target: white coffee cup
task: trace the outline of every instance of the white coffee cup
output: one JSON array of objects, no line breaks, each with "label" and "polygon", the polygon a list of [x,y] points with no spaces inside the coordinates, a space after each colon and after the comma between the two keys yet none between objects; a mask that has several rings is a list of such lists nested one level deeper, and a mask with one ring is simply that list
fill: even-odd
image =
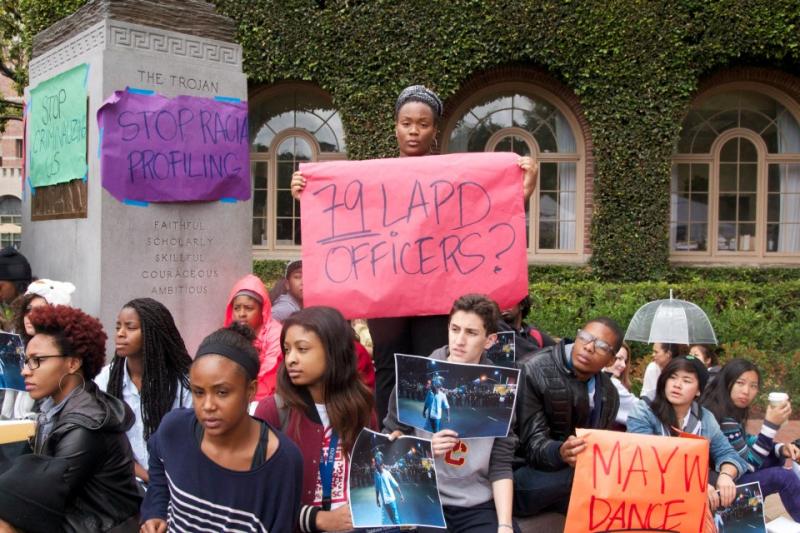
[{"label": "white coffee cup", "polygon": [[768,400],[773,407],[778,407],[787,402],[788,402],[789,398],[788,394],[783,392],[771,392],[768,396]]}]

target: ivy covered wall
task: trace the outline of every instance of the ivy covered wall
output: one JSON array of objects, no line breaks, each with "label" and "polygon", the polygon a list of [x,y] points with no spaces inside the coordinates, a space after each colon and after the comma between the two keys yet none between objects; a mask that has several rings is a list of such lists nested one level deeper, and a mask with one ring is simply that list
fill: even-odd
[{"label": "ivy covered wall", "polygon": [[[219,10],[239,23],[238,39],[244,49],[246,71],[253,86],[284,80],[311,80],[330,93],[345,123],[349,156],[355,159],[395,155],[391,116],[398,91],[410,83],[425,83],[447,100],[469,79],[499,66],[528,65],[543,69],[575,93],[583,108],[593,142],[594,168],[594,210],[591,221],[592,267],[598,277],[613,280],[659,280],[668,275],[668,237],[670,158],[691,99],[703,77],[728,66],[754,65],[774,67],[794,75],[800,71],[800,0],[406,0],[215,0]],[[20,0],[30,35],[44,28],[80,4],[83,0]]]}]

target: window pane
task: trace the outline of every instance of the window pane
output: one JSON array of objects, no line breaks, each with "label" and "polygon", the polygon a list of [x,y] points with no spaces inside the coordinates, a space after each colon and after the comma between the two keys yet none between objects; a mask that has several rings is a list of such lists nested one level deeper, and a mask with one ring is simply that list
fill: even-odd
[{"label": "window pane", "polygon": [[737,191],[737,164],[721,163],[719,172],[720,176],[720,183],[719,187],[720,191]]},{"label": "window pane", "polygon": [[552,191],[557,189],[558,168],[557,163],[548,162],[540,163],[540,190],[545,191]]},{"label": "window pane", "polygon": [[691,169],[692,178],[691,185],[692,192],[708,192],[709,180],[709,165],[705,164],[692,164]]},{"label": "window pane", "polygon": [[767,218],[768,222],[778,222],[780,219],[780,195],[774,194],[769,194],[768,199]]},{"label": "window pane", "polygon": [[267,189],[267,172],[268,164],[265,162],[258,162],[253,164],[253,170],[252,174],[253,178],[253,189]]},{"label": "window pane", "polygon": [[739,170],[740,173],[739,178],[739,191],[754,192],[757,190],[757,164],[750,163],[740,165]]},{"label": "window pane", "polygon": [[739,224],[738,231],[738,251],[753,251],[755,248],[755,224]]},{"label": "window pane", "polygon": [[267,215],[267,206],[266,202],[267,192],[264,190],[258,190],[253,192],[253,213],[254,217],[263,217]]},{"label": "window pane", "polygon": [[739,195],[739,202],[738,221],[755,221],[756,207],[756,194]]},{"label": "window pane", "polygon": [[704,223],[691,223],[691,229],[689,243],[690,250],[703,251],[707,250],[707,242],[708,226]]},{"label": "window pane", "polygon": [[708,194],[692,194],[690,206],[690,215],[692,221],[706,221],[708,217]]},{"label": "window pane", "polygon": [[494,151],[499,152],[509,152],[513,151],[512,137],[505,137],[499,141],[496,145]]},{"label": "window pane", "polygon": [[735,223],[720,223],[718,227],[718,250],[723,251],[736,251],[736,227]]},{"label": "window pane", "polygon": [[291,178],[296,168],[296,167],[293,161],[289,160],[290,161],[282,161],[277,163],[277,175],[278,173],[277,186],[280,189],[290,189],[291,185]]},{"label": "window pane", "polygon": [[691,181],[690,170],[691,165],[687,164],[679,164],[674,166],[677,167],[677,172],[674,181],[677,186],[677,191],[686,192],[690,190]]},{"label": "window pane", "polygon": [[292,197],[290,192],[281,190],[277,192],[277,216],[282,217],[291,217],[293,214],[293,204],[294,200]]},{"label": "window pane", "polygon": [[543,249],[557,249],[557,222],[540,222],[539,227],[539,247]]},{"label": "window pane", "polygon": [[782,169],[782,165],[774,164],[770,164],[768,167],[768,192],[780,192],[780,183],[781,171],[785,172],[785,167]]},{"label": "window pane", "polygon": [[540,193],[540,215],[541,219],[556,218],[558,210],[557,193],[552,192]]},{"label": "window pane", "polygon": [[294,240],[293,235],[293,228],[292,219],[278,218],[276,225],[276,236],[277,244],[293,244]]},{"label": "window pane", "polygon": [[720,195],[719,204],[719,213],[718,220],[723,221],[736,221],[736,209],[737,199],[736,195]]},{"label": "window pane", "polygon": [[262,218],[253,218],[252,227],[252,244],[258,246],[267,245],[267,234],[266,219]]},{"label": "window pane", "polygon": [[767,245],[766,252],[778,252],[778,246],[780,230],[780,224],[767,224]]},{"label": "window pane", "polygon": [[738,142],[739,138],[734,138],[725,143],[720,152],[720,161],[727,162],[736,162],[738,159]]},{"label": "window pane", "polygon": [[753,143],[748,140],[743,138],[739,138],[740,145],[739,148],[740,151],[739,156],[741,162],[749,162],[754,163],[758,160],[756,147]]}]

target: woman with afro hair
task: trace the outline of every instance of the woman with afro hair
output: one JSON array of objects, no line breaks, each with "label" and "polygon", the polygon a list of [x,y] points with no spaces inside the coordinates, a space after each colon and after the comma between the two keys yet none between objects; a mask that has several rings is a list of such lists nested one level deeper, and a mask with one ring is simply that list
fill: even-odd
[{"label": "woman with afro hair", "polygon": [[[99,390],[93,380],[103,366],[106,335],[99,321],[78,309],[60,305],[40,307],[30,312],[29,319],[35,333],[28,343],[22,372],[27,392],[36,400],[43,400],[34,440],[34,453],[43,458],[52,458],[54,464],[66,463],[63,473],[55,480],[50,477],[41,480],[40,491],[63,495],[47,507],[51,515],[63,516],[61,530],[70,532],[121,531],[135,531],[138,527],[138,509],[141,500],[135,480],[132,453],[125,431],[133,424],[133,414],[124,402]],[[48,494],[22,494],[9,489],[8,484],[19,482],[4,475],[0,479],[0,493],[14,494],[20,505],[0,505],[0,526],[4,520],[13,526],[28,531],[42,530],[37,524],[37,505],[31,505]]]}]

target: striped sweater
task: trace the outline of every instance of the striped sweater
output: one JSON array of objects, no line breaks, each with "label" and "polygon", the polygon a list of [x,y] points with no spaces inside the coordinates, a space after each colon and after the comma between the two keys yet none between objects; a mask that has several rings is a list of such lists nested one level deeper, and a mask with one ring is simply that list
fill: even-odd
[{"label": "striped sweater", "polygon": [[196,532],[220,531],[231,532],[266,533],[291,532],[294,528],[299,507],[302,473],[302,459],[296,446],[284,435],[274,430],[279,439],[279,446],[275,453],[261,466],[249,471],[232,471],[217,465],[204,454],[194,436],[195,415],[191,409],[176,409],[167,414],[148,443],[150,453],[149,464],[150,485],[141,508],[141,522],[157,517],[168,521],[169,531]]},{"label": "striped sweater", "polygon": [[773,440],[779,428],[766,420],[764,420],[760,433],[756,435],[747,434],[745,430],[739,422],[733,418],[725,417],[720,422],[720,428],[732,446],[747,464],[750,471],[756,471],[761,467],[765,460],[773,451],[777,454],[780,450],[774,445]]}]

